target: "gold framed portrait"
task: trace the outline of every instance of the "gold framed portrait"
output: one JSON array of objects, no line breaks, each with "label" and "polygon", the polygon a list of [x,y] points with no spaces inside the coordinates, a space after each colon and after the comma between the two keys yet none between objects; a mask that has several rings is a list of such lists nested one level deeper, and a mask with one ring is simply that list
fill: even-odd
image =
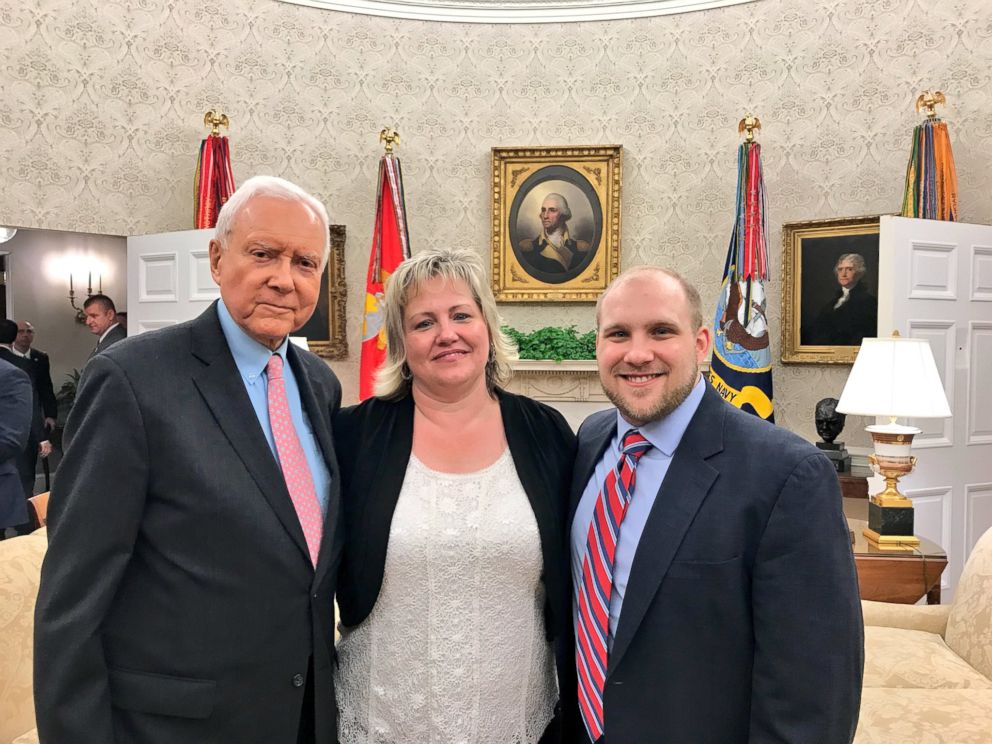
[{"label": "gold framed portrait", "polygon": [[320,357],[331,360],[342,360],[347,358],[348,352],[346,329],[346,312],[347,290],[345,278],[345,255],[346,227],[342,225],[330,225],[330,253],[325,271],[321,279],[321,286],[317,306],[309,321],[292,335],[307,337],[309,349]]},{"label": "gold framed portrait", "polygon": [[595,301],[619,271],[622,145],[492,149],[492,279],[495,298],[500,301]]},{"label": "gold framed portrait", "polygon": [[879,245],[880,216],[870,216],[789,223],[783,225],[782,362],[790,363],[852,364],[856,356],[863,337],[877,337]]}]

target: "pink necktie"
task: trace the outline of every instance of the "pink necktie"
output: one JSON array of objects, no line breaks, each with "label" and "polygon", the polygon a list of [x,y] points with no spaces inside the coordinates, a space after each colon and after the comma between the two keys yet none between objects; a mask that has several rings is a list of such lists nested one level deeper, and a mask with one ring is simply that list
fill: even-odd
[{"label": "pink necktie", "polygon": [[280,355],[273,353],[266,366],[268,380],[268,408],[270,423],[283,475],[302,528],[313,564],[316,566],[322,534],[323,519],[312,476],[291,417],[283,374],[283,361]]}]

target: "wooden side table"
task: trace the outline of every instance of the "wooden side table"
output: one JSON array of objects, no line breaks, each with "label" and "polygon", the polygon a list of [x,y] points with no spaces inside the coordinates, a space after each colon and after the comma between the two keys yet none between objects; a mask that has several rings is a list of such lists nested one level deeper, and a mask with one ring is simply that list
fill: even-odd
[{"label": "wooden side table", "polygon": [[938,545],[922,537],[919,547],[882,548],[870,542],[862,534],[867,524],[867,501],[859,498],[844,498],[844,511],[850,528],[854,534],[853,550],[862,599],[898,603],[913,604],[926,595],[928,604],[939,604],[941,596],[940,578],[947,564],[946,552]]}]

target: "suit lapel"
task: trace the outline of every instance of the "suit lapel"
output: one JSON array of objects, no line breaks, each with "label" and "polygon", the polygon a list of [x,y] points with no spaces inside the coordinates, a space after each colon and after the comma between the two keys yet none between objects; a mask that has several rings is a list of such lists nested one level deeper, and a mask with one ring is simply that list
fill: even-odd
[{"label": "suit lapel", "polygon": [[331,433],[328,402],[318,397],[313,388],[303,360],[298,351],[290,343],[287,355],[297,381],[302,403],[321,450],[330,475],[330,486],[324,523],[324,529],[317,561],[314,585],[319,584],[329,566],[342,546],[343,540],[335,539],[340,523],[340,477]]},{"label": "suit lapel", "polygon": [[197,318],[192,325],[192,353],[206,365],[192,375],[194,382],[219,425],[263,495],[309,564],[310,558],[304,535],[280,470],[273,456],[244,387],[218,320],[215,304]]},{"label": "suit lapel", "polygon": [[633,560],[608,666],[607,677],[611,675],[624,656],[659,588],[688,530],[718,475],[718,471],[706,462],[707,458],[722,450],[724,408],[725,404],[708,384],[703,397],[676,451],[647,520]]}]

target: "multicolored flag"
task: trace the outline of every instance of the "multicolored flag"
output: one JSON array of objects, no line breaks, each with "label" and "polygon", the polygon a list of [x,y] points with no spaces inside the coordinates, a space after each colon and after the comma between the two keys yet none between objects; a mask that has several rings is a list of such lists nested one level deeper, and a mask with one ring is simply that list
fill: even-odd
[{"label": "multicolored flag", "polygon": [[767,228],[765,214],[765,196],[759,144],[749,140],[739,145],[738,160],[736,218],[723,273],[723,280],[714,320],[714,346],[709,377],[711,384],[727,400],[735,406],[774,423],[771,363],[764,283],[769,277]]},{"label": "multicolored flag", "polygon": [[377,206],[368,271],[362,338],[359,397],[361,401],[373,395],[375,376],[386,355],[386,338],[381,307],[388,279],[402,261],[410,256],[404,196],[399,159],[388,151],[380,160],[377,195]]},{"label": "multicolored flag", "polygon": [[199,229],[215,227],[219,211],[236,189],[231,165],[228,139],[219,134],[219,125],[228,126],[228,119],[226,115],[215,116],[214,111],[209,111],[205,116],[205,123],[213,127],[213,131],[201,143],[194,183],[194,228]]},{"label": "multicolored flag", "polygon": [[927,109],[927,120],[914,128],[913,143],[907,170],[902,212],[902,216],[950,221],[956,221],[958,214],[958,196],[956,172],[947,124],[936,116],[935,106],[946,102],[944,94],[939,91],[931,93],[927,91],[917,98],[916,108],[918,112],[923,108]]}]

